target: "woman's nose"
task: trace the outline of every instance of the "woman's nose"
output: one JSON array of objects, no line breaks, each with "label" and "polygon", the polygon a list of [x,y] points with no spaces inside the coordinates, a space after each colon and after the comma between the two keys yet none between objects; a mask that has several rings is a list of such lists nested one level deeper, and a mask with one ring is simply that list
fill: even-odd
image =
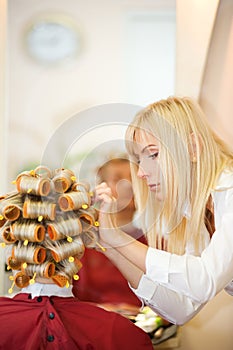
[{"label": "woman's nose", "polygon": [[138,169],[137,175],[138,177],[144,179],[142,178],[146,178],[147,175],[145,171],[142,167],[143,166],[139,166]]}]

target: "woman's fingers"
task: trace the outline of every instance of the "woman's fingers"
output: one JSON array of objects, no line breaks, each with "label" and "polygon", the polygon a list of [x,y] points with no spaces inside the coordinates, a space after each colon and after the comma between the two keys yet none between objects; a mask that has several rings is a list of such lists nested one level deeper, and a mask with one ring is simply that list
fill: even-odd
[{"label": "woman's fingers", "polygon": [[112,197],[107,193],[103,193],[99,195],[98,198],[99,200],[107,203],[111,203],[113,201],[113,197]]},{"label": "woman's fingers", "polygon": [[100,208],[102,211],[105,207],[106,210],[109,206],[110,209],[111,204],[114,204],[115,206],[115,199],[112,195],[112,191],[111,190],[107,185],[106,183],[102,183],[96,187],[95,192],[95,203],[101,202],[100,203]]},{"label": "woman's fingers", "polygon": [[101,183],[100,185],[96,186],[95,193],[95,205],[98,206],[99,216],[99,224],[100,222],[99,232],[100,236],[105,242],[109,240],[111,241],[109,234],[110,234],[110,229],[114,229],[116,226],[114,215],[117,211],[116,200],[112,195],[112,191],[111,190],[107,185],[106,183]]},{"label": "woman's fingers", "polygon": [[100,205],[99,209],[100,215],[101,213],[108,214],[115,214],[117,211],[116,199],[113,197],[108,196],[110,195],[105,194],[101,194],[99,197],[100,201]]},{"label": "woman's fingers", "polygon": [[[104,183],[99,184],[101,185],[96,186],[95,193],[95,199],[96,201],[104,199],[108,198],[106,197],[106,196],[110,197],[112,197],[112,192],[110,188],[111,187],[108,187],[106,183],[102,182]],[[107,195],[105,196],[103,198],[102,196],[103,195]]]}]

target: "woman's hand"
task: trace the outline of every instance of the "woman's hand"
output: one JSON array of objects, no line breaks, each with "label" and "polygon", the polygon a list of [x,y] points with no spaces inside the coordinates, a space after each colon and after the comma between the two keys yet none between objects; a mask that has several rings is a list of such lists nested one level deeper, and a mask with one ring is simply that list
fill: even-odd
[{"label": "woman's hand", "polygon": [[117,203],[116,198],[113,197],[111,189],[107,185],[107,184],[103,182],[95,188],[95,199],[96,207],[99,202],[99,208],[98,206],[99,214],[99,232],[100,238],[102,242],[100,243],[106,246],[110,246],[115,248],[119,246],[127,244],[134,239],[119,229],[117,226],[115,215],[117,212]]},{"label": "woman's hand", "polygon": [[96,187],[95,192],[95,203],[98,209],[99,213],[99,233],[102,243],[106,243],[110,245],[114,244],[113,235],[117,229],[116,220],[113,213],[116,213],[116,199],[112,196],[112,192],[105,182],[104,182]]}]

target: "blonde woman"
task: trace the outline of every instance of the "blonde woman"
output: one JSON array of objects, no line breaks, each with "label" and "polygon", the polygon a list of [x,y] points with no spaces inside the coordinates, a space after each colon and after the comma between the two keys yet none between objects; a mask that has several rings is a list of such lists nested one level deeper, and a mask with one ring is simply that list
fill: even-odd
[{"label": "blonde woman", "polygon": [[101,201],[100,214],[100,236],[103,242],[108,248],[105,253],[126,277],[136,295],[163,317],[177,324],[183,324],[193,317],[211,299],[224,288],[233,296],[233,154],[229,147],[215,135],[209,126],[202,111],[196,102],[188,98],[172,97],[152,104],[139,113],[128,128],[126,134],[126,144],[131,160],[131,168],[133,185],[140,221],[147,236],[149,247],[132,239],[120,230],[115,228],[114,219],[112,214],[115,200],[105,182],[96,187],[97,200]]}]

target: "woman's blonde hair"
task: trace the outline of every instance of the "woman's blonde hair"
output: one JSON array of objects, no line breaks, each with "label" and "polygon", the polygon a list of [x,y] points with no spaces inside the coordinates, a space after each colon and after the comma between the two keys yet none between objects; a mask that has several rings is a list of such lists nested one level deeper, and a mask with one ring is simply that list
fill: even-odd
[{"label": "woman's blonde hair", "polygon": [[[229,147],[212,131],[207,122],[204,114],[197,102],[189,98],[168,97],[168,99],[159,101],[150,105],[137,114],[133,121],[126,131],[126,146],[131,159],[131,165],[132,179],[136,203],[143,227],[147,234],[148,241],[151,246],[177,253],[183,255],[186,245],[190,243],[194,246],[196,254],[203,248],[203,233],[206,204],[220,174],[225,167],[233,168],[233,154]],[[155,194],[149,190],[145,182],[137,177],[138,166],[135,148],[137,137],[150,133],[160,142],[160,164],[163,175],[166,193],[166,198],[162,203],[156,202]]]}]

